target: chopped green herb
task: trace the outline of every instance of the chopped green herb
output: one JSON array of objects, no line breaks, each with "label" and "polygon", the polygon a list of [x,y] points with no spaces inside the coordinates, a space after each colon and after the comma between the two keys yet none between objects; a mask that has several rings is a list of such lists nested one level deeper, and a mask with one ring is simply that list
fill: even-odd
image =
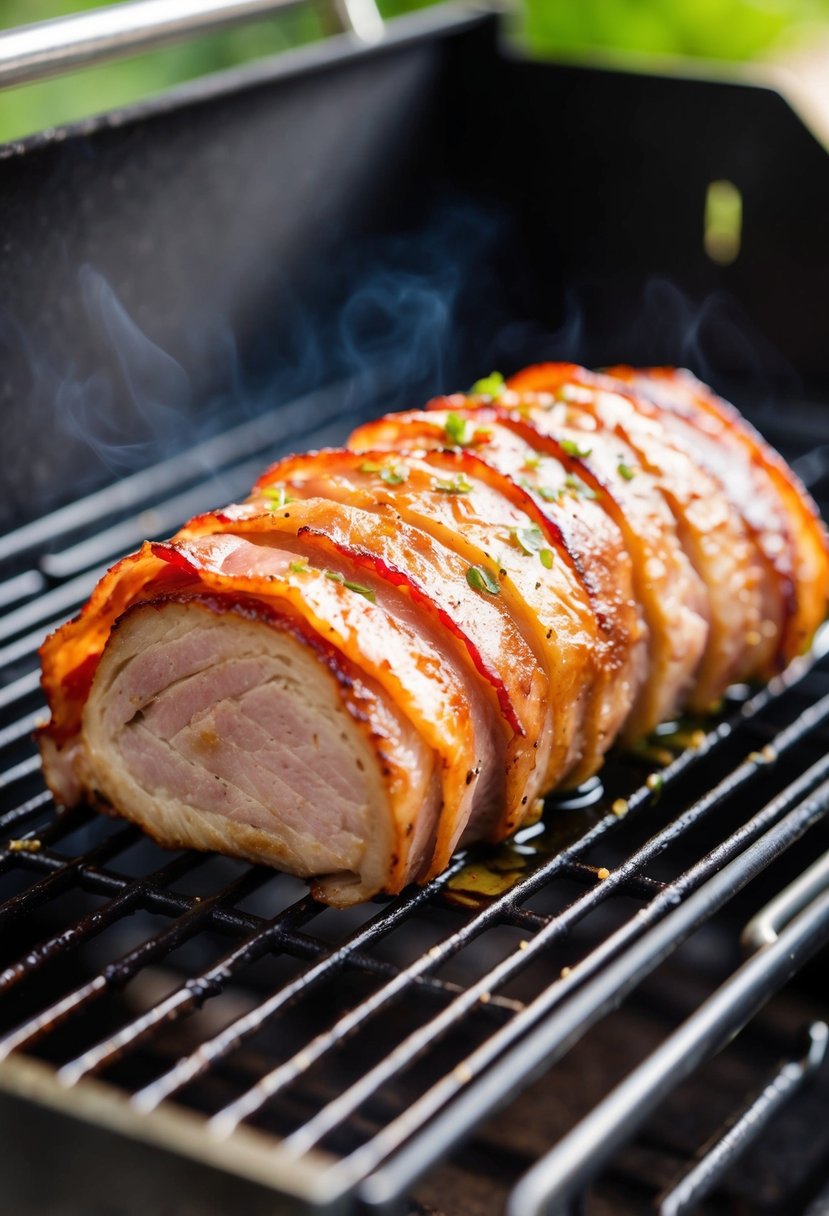
[{"label": "chopped green herb", "polygon": [[547,569],[551,569],[553,565],[553,554],[551,550],[547,548],[544,548],[539,551],[539,558],[542,565]]},{"label": "chopped green herb", "polygon": [[572,457],[586,458],[591,455],[592,448],[582,448],[580,444],[576,441],[568,439],[561,439],[560,444],[563,451],[568,455]]},{"label": "chopped green herb", "polygon": [[526,458],[523,465],[523,468],[529,471],[537,469],[540,465],[541,461],[541,457],[538,453],[534,453]]},{"label": "chopped green herb", "polygon": [[567,490],[576,497],[592,500],[596,500],[598,496],[595,491],[580,478],[569,474],[565,479],[564,485]]},{"label": "chopped green herb", "polygon": [[344,586],[345,588],[363,596],[372,603],[376,602],[376,595],[373,589],[365,586],[345,579],[344,575],[338,571],[324,570],[325,577]]},{"label": "chopped green herb", "polygon": [[289,569],[293,573],[301,573],[308,572],[309,568],[308,564],[303,561],[295,561],[290,563]]},{"label": "chopped green herb", "polygon": [[395,486],[402,484],[408,479],[409,469],[405,466],[399,466],[369,461],[365,461],[358,468],[358,472],[366,474],[377,474],[386,485]]},{"label": "chopped green herb", "polygon": [[491,595],[497,595],[500,591],[500,587],[496,577],[484,567],[472,566],[467,569],[466,579],[469,584],[474,590],[481,592],[485,591]]},{"label": "chopped green herb", "polygon": [[436,480],[434,487],[437,491],[449,494],[465,494],[471,492],[474,487],[468,480],[463,473],[459,473],[455,478],[447,480]]},{"label": "chopped green herb", "polygon": [[544,501],[551,502],[558,501],[563,492],[563,487],[555,488],[547,486],[532,487],[535,491]]},{"label": "chopped green herb", "polygon": [[492,433],[490,428],[482,427],[475,427],[472,421],[452,411],[447,416],[444,428],[447,437],[454,446],[467,447],[473,444],[488,441]]},{"label": "chopped green herb", "polygon": [[356,593],[361,595],[374,604],[376,601],[376,595],[373,589],[357,583],[346,580],[344,580],[344,586],[348,589]]},{"label": "chopped green herb", "polygon": [[409,471],[404,465],[399,467],[390,467],[382,469],[379,474],[381,480],[386,484],[390,486],[396,486],[402,484],[408,479]]},{"label": "chopped green herb", "polygon": [[617,466],[617,470],[621,477],[626,480],[629,481],[633,479],[635,475],[635,470],[630,466],[621,460]]},{"label": "chopped green herb", "polygon": [[501,396],[505,389],[504,377],[498,371],[494,371],[488,376],[480,379],[474,383],[470,390],[470,395],[475,396],[485,396],[495,399]]},{"label": "chopped green herb", "polygon": [[510,534],[515,544],[527,555],[532,556],[539,552],[543,545],[544,539],[540,528],[536,524],[529,527],[512,529]]},{"label": "chopped green herb", "polygon": [[447,416],[444,426],[444,431],[451,442],[457,446],[466,446],[471,440],[474,427],[468,418],[463,418],[453,410]]},{"label": "chopped green herb", "polygon": [[287,492],[285,487],[280,484],[264,488],[261,495],[266,499],[269,510],[276,510],[296,500],[294,496]]}]

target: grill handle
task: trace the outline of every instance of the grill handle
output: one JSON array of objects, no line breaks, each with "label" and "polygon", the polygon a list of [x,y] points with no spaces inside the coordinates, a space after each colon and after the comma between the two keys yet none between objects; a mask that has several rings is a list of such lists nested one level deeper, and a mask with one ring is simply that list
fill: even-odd
[{"label": "grill handle", "polygon": [[[95,65],[150,50],[300,6],[306,0],[174,0],[130,0],[62,18],[19,27],[0,33],[0,88],[30,83],[82,67]],[[383,37],[384,23],[374,0],[333,0],[340,24],[364,42],[373,44]]]}]

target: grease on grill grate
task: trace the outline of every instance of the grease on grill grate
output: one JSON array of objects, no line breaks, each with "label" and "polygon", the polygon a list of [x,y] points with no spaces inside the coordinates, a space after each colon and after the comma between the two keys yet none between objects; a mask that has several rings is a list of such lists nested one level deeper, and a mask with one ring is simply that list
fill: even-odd
[{"label": "grease on grill grate", "polygon": [[[98,1078],[126,1093],[141,1115],[171,1102],[198,1113],[219,1140],[245,1124],[276,1138],[291,1157],[324,1149],[333,1193],[352,1191],[382,1166],[392,1191],[402,1192],[436,1152],[423,1133],[444,1127],[447,1144],[487,1114],[451,1113],[458,1095],[556,1010],[563,1018],[560,1040],[513,1073],[512,1089],[614,1003],[597,990],[588,1020],[567,1025],[566,1012],[576,993],[588,993],[607,966],[767,829],[782,825],[767,866],[807,829],[829,815],[829,670],[824,633],[813,653],[760,693],[737,688],[716,720],[667,728],[641,750],[611,757],[601,777],[575,796],[548,803],[544,819],[501,848],[460,857],[431,886],[343,913],[317,906],[300,881],[226,859],[162,852],[132,827],[83,808],[57,815],[42,785],[30,737],[40,707],[34,651],[45,629],[79,604],[100,566],[138,538],[128,513],[170,492],[153,517],[161,531],[216,497],[216,479],[199,483],[200,460],[138,475],[109,494],[123,518],[102,534],[89,532],[109,492],[10,537],[0,551],[10,570],[0,601],[23,601],[0,621],[1,659],[8,681],[0,691],[0,1058],[23,1053],[52,1066],[63,1087]],[[224,448],[229,493],[250,481],[248,462],[259,467],[282,446],[262,423],[235,431]],[[37,553],[53,533],[61,543],[60,556]],[[643,979],[661,961],[654,956],[632,980]]]}]

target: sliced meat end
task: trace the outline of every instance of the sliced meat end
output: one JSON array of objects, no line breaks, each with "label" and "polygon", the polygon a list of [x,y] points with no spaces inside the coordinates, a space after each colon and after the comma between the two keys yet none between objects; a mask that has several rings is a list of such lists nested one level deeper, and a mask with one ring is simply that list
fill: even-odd
[{"label": "sliced meat end", "polygon": [[296,621],[255,620],[228,607],[192,599],[160,601],[132,608],[118,621],[101,659],[84,712],[82,743],[76,768],[81,784],[94,798],[103,799],[165,846],[216,850],[313,879],[322,899],[341,907],[383,891],[397,891],[429,861],[440,797],[433,754],[381,691],[331,655],[324,656]]},{"label": "sliced meat end", "polygon": [[487,835],[503,811],[507,732],[490,685],[479,679],[464,647],[456,646],[454,637],[393,583],[353,562],[345,545],[336,545],[325,535],[310,536],[306,523],[315,516],[314,504],[292,503],[291,510],[306,527],[302,541],[297,540],[297,524],[283,515],[249,518],[244,536],[227,533],[188,540],[174,547],[156,546],[172,560],[188,562],[204,584],[223,595],[243,591],[265,603],[286,598],[315,634],[328,640],[362,672],[381,686],[440,758],[444,809],[438,824],[432,867],[444,868],[463,833],[473,829],[478,837]]}]

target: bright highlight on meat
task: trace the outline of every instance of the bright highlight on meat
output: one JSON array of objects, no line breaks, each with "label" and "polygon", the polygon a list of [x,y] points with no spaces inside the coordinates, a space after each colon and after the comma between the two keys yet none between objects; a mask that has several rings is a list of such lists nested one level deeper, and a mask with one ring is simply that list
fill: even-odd
[{"label": "bright highlight on meat", "polygon": [[43,685],[53,717],[39,735],[46,779],[59,804],[84,799],[138,823],[163,846],[218,850],[309,878],[318,898],[341,907],[436,876],[460,845],[505,838],[537,810],[538,799],[555,788],[577,785],[596,772],[613,741],[638,739],[682,709],[710,710],[733,681],[765,681],[808,647],[829,601],[829,546],[815,506],[794,474],[741,417],[685,371],[619,368],[600,375],[570,364],[542,364],[503,381],[495,373],[470,390],[358,428],[346,448],[287,457],[262,475],[247,502],[193,519],[167,543],[147,544],[106,573],[78,618],[53,633],[42,648]]}]

